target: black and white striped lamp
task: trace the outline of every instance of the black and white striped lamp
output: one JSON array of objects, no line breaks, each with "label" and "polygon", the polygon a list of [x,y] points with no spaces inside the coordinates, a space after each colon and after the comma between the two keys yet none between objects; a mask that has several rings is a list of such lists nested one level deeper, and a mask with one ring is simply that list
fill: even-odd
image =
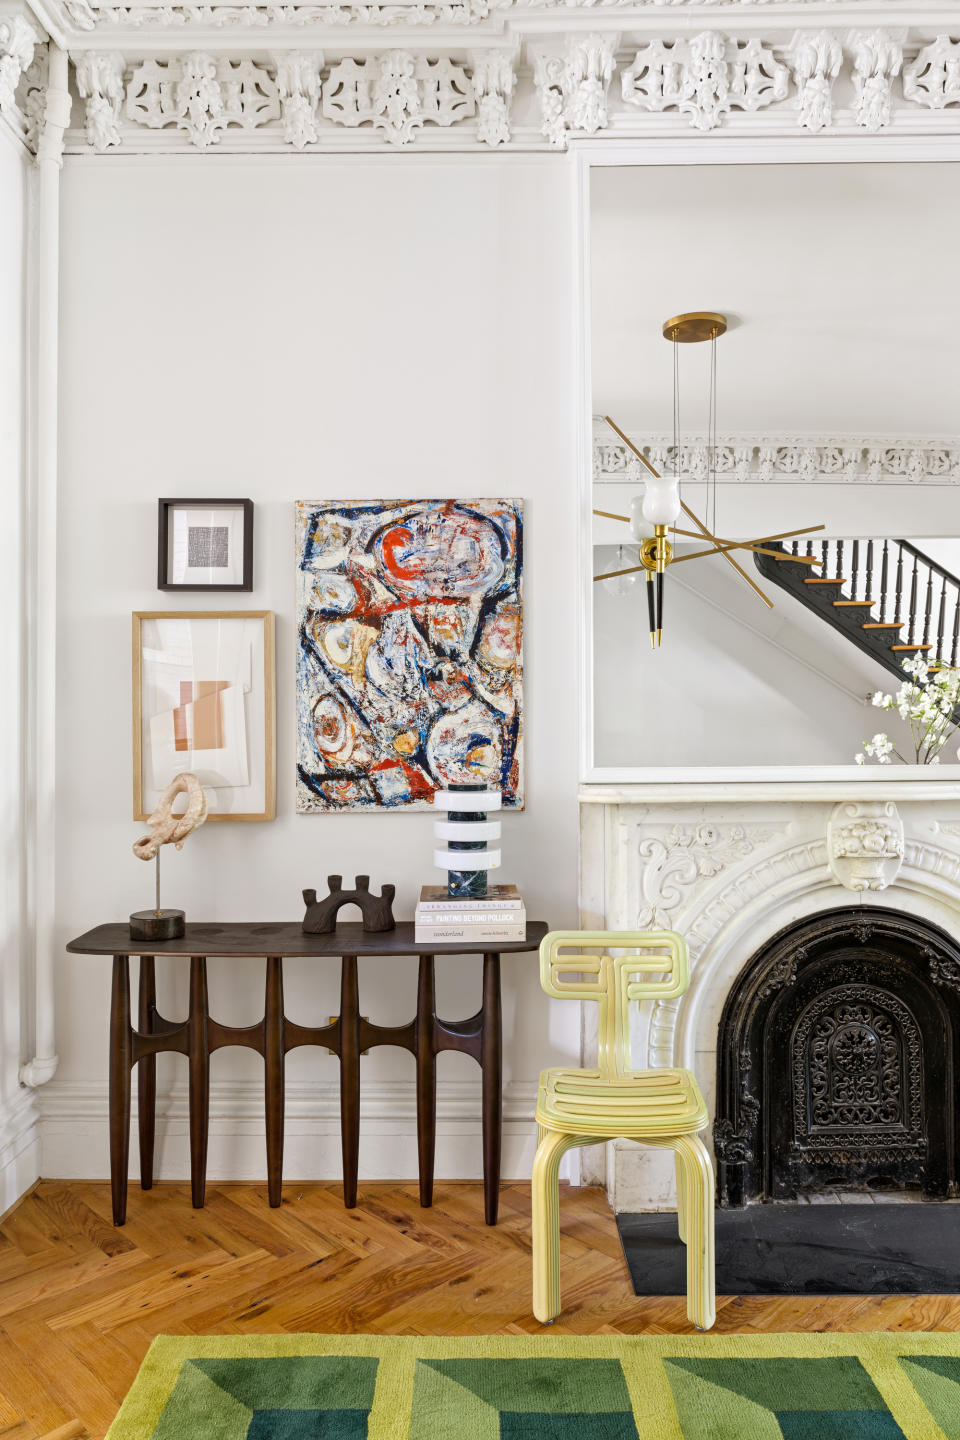
[{"label": "black and white striped lamp", "polygon": [[488,814],[501,809],[501,792],[478,784],[457,784],[434,794],[434,808],[446,812],[446,818],[433,823],[435,840],[446,842],[446,848],[434,850],[434,865],[448,872],[447,887],[448,895],[457,898],[484,898],[487,893],[487,871],[501,866],[500,848],[491,849],[488,842],[500,840],[501,828],[499,820],[489,820]]}]

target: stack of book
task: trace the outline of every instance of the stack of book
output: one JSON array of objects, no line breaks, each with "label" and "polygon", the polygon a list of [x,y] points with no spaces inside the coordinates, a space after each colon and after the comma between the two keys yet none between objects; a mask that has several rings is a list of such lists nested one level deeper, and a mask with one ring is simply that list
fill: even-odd
[{"label": "stack of book", "polygon": [[415,943],[459,943],[474,939],[479,950],[490,942],[524,940],[526,935],[526,910],[517,888],[512,885],[489,886],[487,895],[481,898],[462,899],[450,897],[445,886],[423,886],[415,914]]}]

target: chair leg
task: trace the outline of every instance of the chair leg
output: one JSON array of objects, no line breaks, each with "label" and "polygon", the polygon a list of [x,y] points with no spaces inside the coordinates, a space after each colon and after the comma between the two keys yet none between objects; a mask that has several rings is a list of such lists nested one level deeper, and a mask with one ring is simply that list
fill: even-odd
[{"label": "chair leg", "polygon": [[712,1329],[715,1318],[714,1208],[715,1204],[713,1167],[706,1147],[697,1134],[677,1137],[675,1145],[677,1163],[684,1173],[683,1185],[685,1192],[686,1207],[684,1219],[687,1232],[687,1313],[691,1322],[700,1330]]},{"label": "chair leg", "polygon": [[675,1171],[677,1194],[678,1231],[680,1240],[686,1243],[687,1239],[687,1189],[685,1169],[680,1157],[679,1151],[675,1151]]},{"label": "chair leg", "polygon": [[541,1125],[540,1132],[542,1137],[535,1156],[532,1173],[532,1248],[533,1270],[533,1312],[542,1323],[553,1321],[560,1309],[559,1243],[559,1196],[558,1175],[560,1161],[565,1151],[577,1143],[576,1138],[554,1131],[546,1130]]}]

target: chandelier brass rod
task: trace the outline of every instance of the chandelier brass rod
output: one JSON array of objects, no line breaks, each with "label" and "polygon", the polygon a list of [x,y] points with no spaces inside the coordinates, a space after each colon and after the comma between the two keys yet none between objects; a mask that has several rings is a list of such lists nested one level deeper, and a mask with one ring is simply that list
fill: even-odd
[{"label": "chandelier brass rod", "polygon": [[610,578],[615,578],[622,575],[626,575],[644,571],[649,575],[653,573],[652,571],[646,571],[646,567],[642,565],[640,565],[614,571],[592,577],[595,582]]},{"label": "chandelier brass rod", "polygon": [[700,530],[704,538],[710,541],[760,598],[769,608],[774,609],[773,603],[727,550],[720,547],[716,539],[690,508],[681,499],[680,504],[682,509]]},{"label": "chandelier brass rod", "polygon": [[629,517],[597,509],[592,510],[594,516],[599,516],[616,520],[626,523],[630,523]]},{"label": "chandelier brass rod", "polygon": [[655,468],[637,448],[629,438],[616,424],[610,416],[603,416],[604,420],[618,435],[653,476],[658,479],[662,478],[660,474]]},{"label": "chandelier brass rod", "polygon": [[[766,544],[783,539],[820,531],[826,528],[823,524],[814,526],[806,526],[796,530],[770,535],[763,535],[742,543],[755,545]],[[675,529],[675,533],[693,538],[702,538],[697,532]],[[790,555],[788,558],[796,560],[809,557],[794,556]],[[718,543],[731,543],[718,537]]]},{"label": "chandelier brass rod", "polygon": [[803,557],[784,554],[764,547],[755,542],[721,542],[715,546],[683,555],[675,555],[670,563],[674,564],[683,561],[737,549],[745,549],[774,558],[780,561],[788,561],[816,566],[822,565],[822,561],[814,557]]},{"label": "chandelier brass rod", "polygon": [[[821,565],[822,561],[814,557],[800,557],[762,549],[753,542],[735,542],[731,544],[709,548],[686,555],[674,555],[671,564],[719,553],[728,548],[748,548],[758,553],[766,554],[781,561],[790,561],[796,563],[806,563],[812,565]],[[606,579],[640,572],[646,570],[646,566],[638,565],[592,577],[595,582]],[[648,575],[654,573],[647,570]]]},{"label": "chandelier brass rod", "polygon": [[[604,416],[605,420],[656,479],[662,478],[656,470],[629,438],[615,423],[609,416]],[[774,608],[773,603],[732,556],[725,551],[721,551],[728,562],[741,576],[769,608]],[[707,529],[692,510],[681,499],[680,504],[683,511],[695,523],[705,539],[710,540],[712,544],[716,544],[716,539]]]}]

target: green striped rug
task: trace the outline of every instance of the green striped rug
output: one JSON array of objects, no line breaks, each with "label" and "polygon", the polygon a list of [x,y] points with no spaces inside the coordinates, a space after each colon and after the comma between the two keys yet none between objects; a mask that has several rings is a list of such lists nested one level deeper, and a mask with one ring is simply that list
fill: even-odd
[{"label": "green striped rug", "polygon": [[555,1338],[538,1337],[406,1338],[324,1335],[162,1338],[155,1340],[107,1440],[428,1440],[778,1440],[960,1440],[960,1335],[898,1334]]}]

